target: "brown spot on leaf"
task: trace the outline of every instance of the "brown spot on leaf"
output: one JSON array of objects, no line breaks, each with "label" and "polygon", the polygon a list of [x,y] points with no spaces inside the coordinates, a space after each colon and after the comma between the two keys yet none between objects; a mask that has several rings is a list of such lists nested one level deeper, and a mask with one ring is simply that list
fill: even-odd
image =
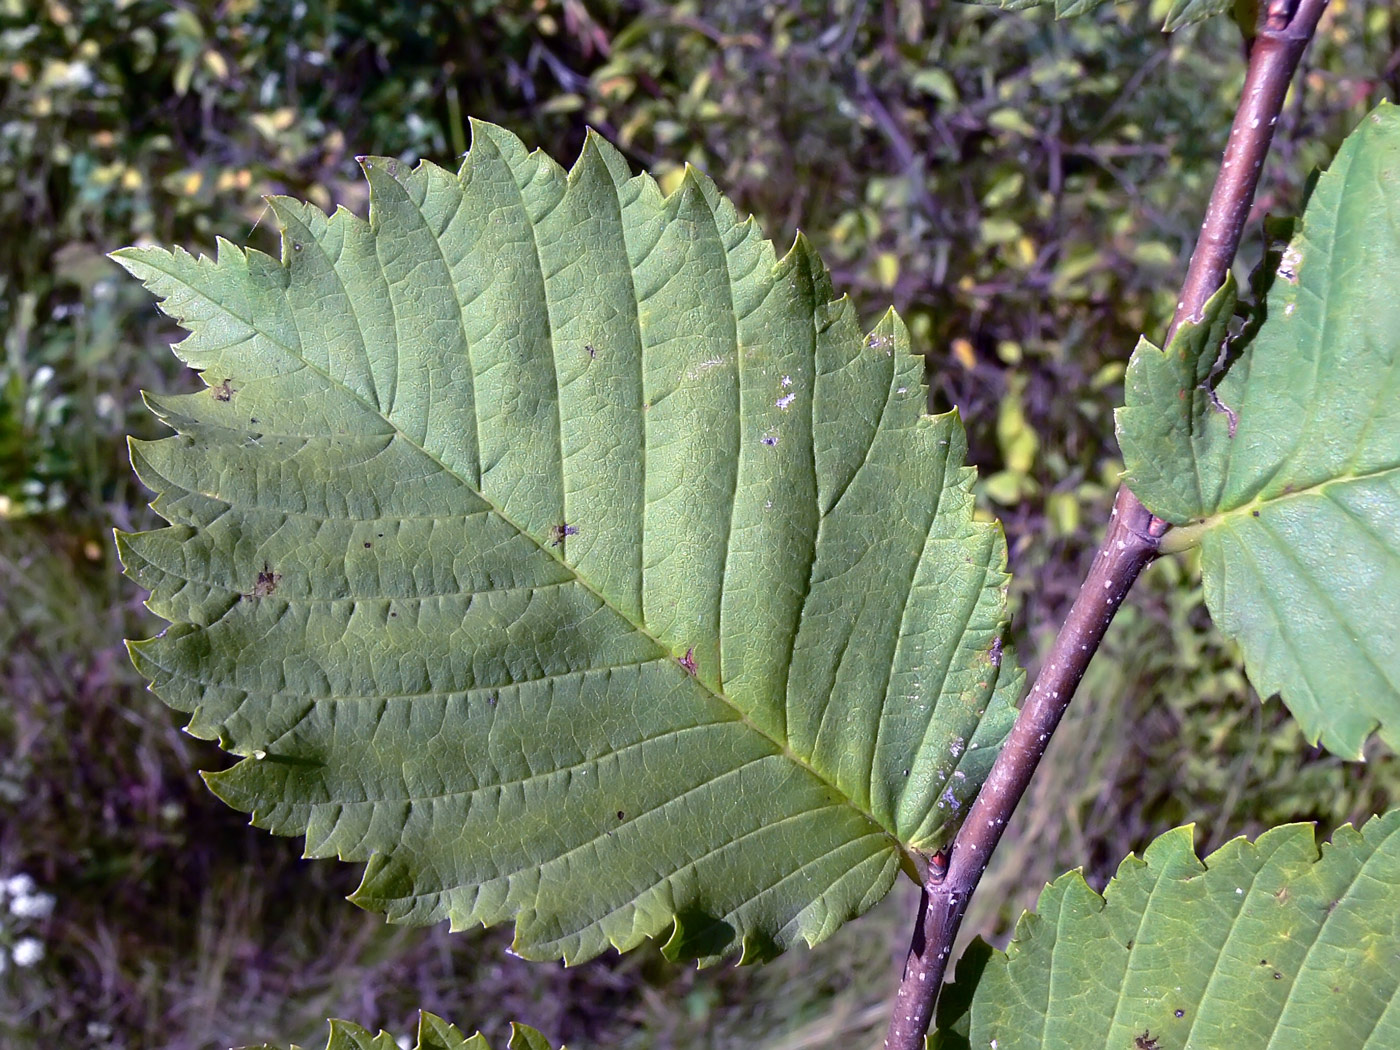
[{"label": "brown spot on leaf", "polygon": [[995,667],[1000,667],[1002,658],[1003,646],[1002,638],[999,635],[993,642],[988,655],[990,663]]},{"label": "brown spot on leaf", "polygon": [[558,547],[562,545],[566,537],[578,534],[580,528],[566,523],[562,523],[550,527],[551,546]]},{"label": "brown spot on leaf", "polygon": [[214,398],[221,402],[230,402],[236,390],[231,385],[231,379],[225,378],[221,384],[211,387],[211,393]]},{"label": "brown spot on leaf", "polygon": [[677,662],[691,677],[695,677],[697,673],[697,663],[694,657],[694,647],[689,647],[684,657],[679,658]]},{"label": "brown spot on leaf", "polygon": [[1158,1039],[1150,1035],[1150,1030],[1145,1030],[1142,1034],[1134,1038],[1134,1045],[1137,1050],[1159,1050],[1160,1045]]},{"label": "brown spot on leaf", "polygon": [[272,595],[276,590],[282,578],[281,574],[272,571],[265,561],[263,570],[259,573],[251,596],[260,598]]}]

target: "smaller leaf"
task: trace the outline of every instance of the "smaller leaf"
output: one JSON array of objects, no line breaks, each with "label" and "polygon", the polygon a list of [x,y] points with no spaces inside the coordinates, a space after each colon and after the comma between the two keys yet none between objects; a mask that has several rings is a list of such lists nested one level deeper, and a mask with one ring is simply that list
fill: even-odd
[{"label": "smaller leaf", "polygon": [[[425,1011],[420,1013],[417,1037],[413,1050],[492,1050],[491,1044],[479,1033],[467,1038],[456,1026],[435,1015]],[[399,1050],[399,1043],[385,1030],[375,1034],[355,1023],[332,1018],[326,1050]],[[513,1022],[507,1050],[553,1050],[552,1045],[537,1030]],[[274,1050],[273,1044],[265,1044],[258,1050]],[[302,1050],[294,1044],[290,1050]]]},{"label": "smaller leaf", "polygon": [[[1200,862],[1194,852],[1190,826],[1159,836],[1139,858],[1129,854],[1101,898],[1077,871],[1062,876],[1042,892],[1036,912],[1023,916],[1005,953],[970,947],[940,1005],[938,1047],[972,1046],[1014,1050],[1056,1047],[1113,1050],[1136,1047],[1301,1050],[1325,1043],[1340,1048],[1385,1048],[1400,1042],[1400,825],[1400,809],[1370,820],[1360,832],[1344,825],[1319,853],[1310,824],[1272,828],[1253,843],[1239,837]],[[970,1044],[958,1036],[967,1030],[970,998]]]},{"label": "smaller leaf", "polygon": [[1214,15],[1231,11],[1235,6],[1235,0],[1173,0],[1163,26],[1164,32],[1170,32],[1206,19]]},{"label": "smaller leaf", "polygon": [[1340,755],[1359,759],[1366,737],[1375,730],[1393,749],[1400,745],[1400,637],[1391,627],[1400,620],[1400,303],[1394,291],[1400,284],[1400,108],[1383,103],[1347,138],[1328,171],[1321,175],[1276,267],[1265,298],[1217,371],[1217,350],[1231,312],[1232,288],[1217,293],[1200,325],[1183,326],[1164,353],[1143,340],[1128,367],[1125,406],[1116,416],[1130,488],[1153,514],[1183,528],[1168,535],[1168,545],[1199,544],[1206,603],[1218,626],[1241,645],[1250,679],[1261,695],[1280,694],[1308,737]]},{"label": "smaller leaf", "polygon": [[1232,276],[1206,303],[1200,322],[1182,322],[1169,344],[1162,350],[1143,337],[1133,352],[1125,377],[1125,407],[1117,411],[1118,440],[1128,469],[1127,483],[1140,498],[1148,499],[1153,513],[1176,524],[1185,523],[1218,498],[1218,485],[1207,485],[1210,479],[1223,478],[1223,465],[1230,449],[1227,443],[1206,444],[1200,433],[1219,422],[1228,428],[1228,418],[1212,404],[1209,379],[1238,297]]}]

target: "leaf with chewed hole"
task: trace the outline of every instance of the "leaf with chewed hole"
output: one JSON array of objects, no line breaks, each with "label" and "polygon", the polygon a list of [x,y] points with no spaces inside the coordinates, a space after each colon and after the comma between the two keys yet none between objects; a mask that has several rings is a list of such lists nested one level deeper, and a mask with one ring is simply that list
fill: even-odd
[{"label": "leaf with chewed hole", "polygon": [[209,391],[148,399],[177,436],[132,444],[133,463],[170,528],[119,538],[123,562],[170,628],[130,649],[163,700],[192,716],[189,729],[245,759],[209,782],[260,827],[306,837],[306,855],[367,862],[355,902],[405,922],[514,923],[518,954],[576,961],[662,937],[671,956],[756,959],[828,936],[949,840],[1007,731],[1023,676],[1000,643],[1005,627],[1005,545],[999,525],[974,522],[963,430],[955,415],[924,415],[923,363],[893,312],[865,335],[805,239],[782,258],[708,181],[692,171],[670,197],[594,136],[569,174],[501,129],[478,123],[461,173],[368,158],[370,221],[275,198],[284,240],[281,260],[221,243],[217,260],[143,247],[115,254],[191,333],[175,352],[204,375]]},{"label": "leaf with chewed hole", "polygon": [[1201,326],[1185,325],[1165,353],[1143,340],[1132,357],[1117,425],[1131,489],[1153,513],[1180,526],[1168,542],[1200,542],[1206,602],[1217,624],[1240,643],[1250,677],[1261,695],[1280,694],[1309,738],[1342,755],[1357,757],[1373,729],[1392,749],[1400,747],[1400,527],[1400,253],[1400,110],[1382,103],[1345,142],[1329,170],[1318,178],[1297,231],[1281,255],[1253,337],[1230,349],[1223,375],[1212,376],[1233,290],[1221,290]]},{"label": "leaf with chewed hole", "polygon": [[1310,1050],[1320,1044],[1350,1050],[1389,1050],[1400,1042],[1400,809],[1371,820],[1359,831],[1344,825],[1319,852],[1312,825],[1288,825],[1270,830],[1253,842],[1236,838],[1203,860],[1196,859],[1190,827],[1177,828],[1156,839],[1139,858],[1129,855],[1100,897],[1077,871],[1060,877],[1042,892],[1035,912],[1023,916],[1005,954],[977,944],[958,965],[957,977],[940,1004],[935,1047],[995,1047],[1002,1050],[1072,1047],[1078,1050],[1192,1050]]}]

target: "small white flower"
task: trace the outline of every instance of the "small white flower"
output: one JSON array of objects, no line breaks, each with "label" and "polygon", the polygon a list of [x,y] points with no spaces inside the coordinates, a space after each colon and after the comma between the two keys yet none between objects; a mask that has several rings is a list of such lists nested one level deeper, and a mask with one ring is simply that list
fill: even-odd
[{"label": "small white flower", "polygon": [[10,912],[14,915],[21,918],[42,919],[46,918],[52,913],[55,903],[55,899],[51,894],[43,893],[33,893],[28,895],[17,896],[11,901]]},{"label": "small white flower", "polygon": [[114,396],[109,392],[104,391],[98,395],[94,402],[94,408],[99,419],[108,420],[114,419],[117,415],[119,406]]},{"label": "small white flower", "polygon": [[25,873],[19,873],[0,882],[0,890],[16,897],[25,896],[33,893],[36,888],[35,880],[29,875]]},{"label": "small white flower", "polygon": [[89,66],[85,62],[77,61],[68,64],[62,75],[60,82],[65,86],[81,89],[89,87],[93,84],[94,76]]},{"label": "small white flower", "polygon": [[37,938],[25,937],[17,941],[12,950],[12,954],[15,965],[22,968],[32,966],[39,962],[44,956],[44,946]]}]

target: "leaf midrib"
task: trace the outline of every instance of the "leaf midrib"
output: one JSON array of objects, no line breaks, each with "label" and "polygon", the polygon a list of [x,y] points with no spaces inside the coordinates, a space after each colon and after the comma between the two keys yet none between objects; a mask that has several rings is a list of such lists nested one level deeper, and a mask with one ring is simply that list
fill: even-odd
[{"label": "leaf midrib", "polygon": [[[289,355],[328,384],[371,411],[411,447],[417,450],[489,506],[503,521],[533,544],[537,550],[560,563],[577,583],[664,653],[671,653],[672,649],[646,627],[613,604],[571,565],[542,545],[539,540],[515,521],[487,495],[477,489],[438,456],[411,437],[354,391],[251,319],[243,316],[209,292],[188,283],[178,274],[156,265],[147,257],[141,261],[214,305]],[[794,752],[788,744],[771,736],[756,724],[748,714],[725,693],[716,691],[695,677],[693,682],[706,693],[734,711],[743,725],[776,748],[780,755],[807,773],[887,837],[901,855],[910,856],[911,852],[892,829],[886,827],[867,809],[857,804],[835,783]],[[287,264],[279,263],[285,271]]]},{"label": "leaf midrib", "polygon": [[1363,473],[1345,475],[1326,479],[1317,483],[1269,497],[1255,497],[1248,502],[1226,511],[1222,511],[1200,518],[1196,524],[1197,528],[1213,529],[1225,524],[1234,518],[1252,517],[1254,511],[1263,510],[1299,497],[1317,495],[1330,486],[1367,481],[1394,475],[1400,475],[1400,462]]}]

